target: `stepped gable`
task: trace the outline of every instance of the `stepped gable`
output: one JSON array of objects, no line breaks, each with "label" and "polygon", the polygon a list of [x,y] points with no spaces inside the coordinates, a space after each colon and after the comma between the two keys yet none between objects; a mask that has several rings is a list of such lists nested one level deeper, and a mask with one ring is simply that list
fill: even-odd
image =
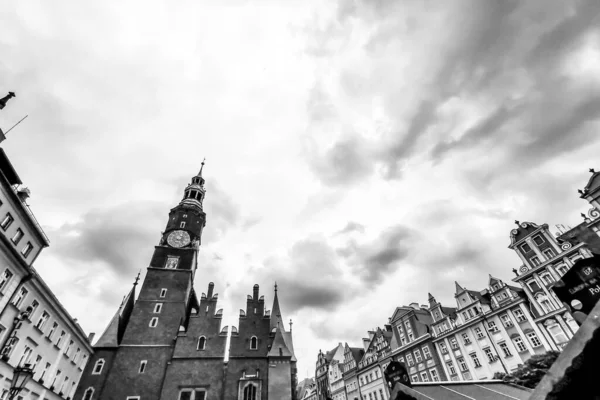
[{"label": "stepped gable", "polygon": [[202,293],[200,303],[190,309],[187,327],[178,333],[177,340],[173,357],[178,358],[223,358],[225,354],[226,342],[226,333],[221,333],[222,315],[222,310],[217,310],[218,302],[218,296],[214,291],[214,285],[211,281],[208,286],[207,294]]},{"label": "stepped gable", "polygon": [[[239,327],[238,334],[231,337],[230,348],[229,354],[230,358],[241,357],[248,357],[252,358],[261,357],[266,357],[269,351],[270,325],[270,319],[268,315],[265,315],[264,296],[259,296],[259,285],[254,285],[252,296],[248,295],[246,309],[245,313],[240,313],[238,327]],[[256,349],[251,349],[250,347],[253,336],[257,339]]]}]

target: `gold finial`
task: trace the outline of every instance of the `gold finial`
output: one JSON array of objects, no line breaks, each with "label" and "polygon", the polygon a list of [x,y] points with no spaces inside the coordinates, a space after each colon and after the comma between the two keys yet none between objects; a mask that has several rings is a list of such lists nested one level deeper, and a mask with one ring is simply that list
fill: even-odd
[{"label": "gold finial", "polygon": [[277,293],[278,287],[278,286],[275,280],[274,289],[275,293]]},{"label": "gold finial", "polygon": [[290,322],[289,323],[290,327],[290,331],[292,331],[292,327],[293,323],[291,318],[290,317]]}]

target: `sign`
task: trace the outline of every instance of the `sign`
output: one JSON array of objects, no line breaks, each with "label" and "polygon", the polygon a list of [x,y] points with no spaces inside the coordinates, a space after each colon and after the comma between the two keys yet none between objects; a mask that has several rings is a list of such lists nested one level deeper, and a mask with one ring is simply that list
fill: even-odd
[{"label": "sign", "polygon": [[560,300],[568,305],[572,314],[578,313],[589,314],[600,298],[600,256],[595,255],[594,257],[578,260],[568,272],[558,281],[554,285],[552,289]]},{"label": "sign", "polygon": [[387,367],[384,371],[384,376],[389,388],[393,388],[396,383],[401,383],[409,387],[412,387],[406,368],[403,363],[396,361],[391,361]]}]

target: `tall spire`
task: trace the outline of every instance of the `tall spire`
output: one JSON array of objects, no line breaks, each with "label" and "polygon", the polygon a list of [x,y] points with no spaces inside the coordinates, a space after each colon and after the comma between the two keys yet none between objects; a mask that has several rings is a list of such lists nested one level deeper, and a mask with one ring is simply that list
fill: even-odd
[{"label": "tall spire", "polygon": [[203,167],[204,167],[206,158],[204,158],[201,164],[201,167],[199,172],[197,176],[202,177]]},{"label": "tall spire", "polygon": [[277,284],[275,282],[274,289],[274,298],[272,310],[271,315],[270,325],[270,329],[272,330],[279,327],[285,333],[285,327],[282,318],[278,298],[277,288]]}]

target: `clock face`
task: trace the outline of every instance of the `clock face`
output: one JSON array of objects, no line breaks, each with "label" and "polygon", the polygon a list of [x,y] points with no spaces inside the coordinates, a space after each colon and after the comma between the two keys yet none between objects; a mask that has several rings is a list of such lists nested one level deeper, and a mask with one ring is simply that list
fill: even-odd
[{"label": "clock face", "polygon": [[185,231],[181,230],[176,230],[168,235],[167,240],[167,241],[170,246],[179,248],[188,245],[190,242],[190,238],[189,234]]}]

